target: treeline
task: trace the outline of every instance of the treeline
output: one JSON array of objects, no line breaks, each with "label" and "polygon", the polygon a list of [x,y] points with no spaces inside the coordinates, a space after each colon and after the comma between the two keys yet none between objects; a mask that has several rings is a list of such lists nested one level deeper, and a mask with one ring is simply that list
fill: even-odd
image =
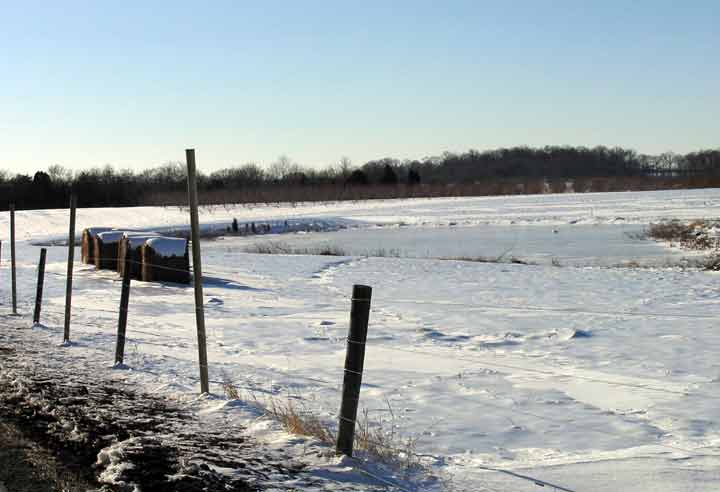
[{"label": "treeline", "polygon": [[[264,168],[253,162],[199,175],[198,181],[202,203],[232,203],[329,200],[405,197],[532,193],[576,191],[580,192],[720,186],[720,148],[683,154],[668,153],[652,156],[621,148],[552,146],[540,148],[516,147],[479,152],[474,150],[459,154],[449,153],[417,160],[378,159],[356,167],[346,158],[322,169],[306,168],[284,156]],[[74,172],[56,164],[31,176],[0,171],[0,208],[5,210],[10,202],[20,209],[66,207],[70,193],[77,193],[80,207],[156,205],[172,205],[185,203],[186,175],[184,163],[173,162],[138,173],[128,170],[117,170],[110,166]]]}]

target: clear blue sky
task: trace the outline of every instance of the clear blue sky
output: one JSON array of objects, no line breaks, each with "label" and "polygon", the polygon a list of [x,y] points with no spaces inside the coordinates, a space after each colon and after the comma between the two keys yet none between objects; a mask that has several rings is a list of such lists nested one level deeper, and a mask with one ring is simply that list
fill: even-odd
[{"label": "clear blue sky", "polygon": [[0,0],[0,169],[29,173],[56,163],[75,169],[107,164],[138,169],[184,158],[184,148],[196,147],[199,167],[206,171],[250,161],[267,164],[283,153],[305,165],[322,166],[348,155],[356,163],[379,157],[418,158],[443,152],[526,144],[619,145],[650,153],[720,147],[720,1],[436,1],[173,2],[29,1]]}]

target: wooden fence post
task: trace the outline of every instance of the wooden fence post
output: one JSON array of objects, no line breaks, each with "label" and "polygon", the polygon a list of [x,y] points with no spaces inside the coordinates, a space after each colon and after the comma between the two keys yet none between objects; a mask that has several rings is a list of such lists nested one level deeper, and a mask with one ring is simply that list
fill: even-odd
[{"label": "wooden fence post", "polygon": [[12,313],[17,315],[17,300],[16,277],[16,261],[15,238],[15,205],[10,203],[10,226],[11,270],[11,284],[12,306]]},{"label": "wooden fence post", "polygon": [[124,360],[124,351],[129,299],[131,280],[131,273],[129,261],[130,251],[130,247],[125,250],[123,274],[120,305],[118,327],[116,346],[115,365],[123,364]]},{"label": "wooden fence post", "polygon": [[364,363],[365,350],[372,290],[370,286],[355,285],[353,289],[352,303],[344,373],[343,390],[339,421],[339,428],[336,448],[337,452],[351,457],[353,452],[353,445]]},{"label": "wooden fence post", "polygon": [[64,331],[64,344],[70,343],[70,324],[71,312],[72,286],[74,262],[75,234],[75,226],[77,199],[76,195],[72,194],[70,200],[70,220],[68,240],[68,259],[66,285],[66,301],[65,308]]},{"label": "wooden fence post", "polygon": [[47,249],[45,248],[41,248],[38,269],[38,273],[36,294],[35,307],[33,319],[33,324],[39,324],[42,302],[44,279],[45,268]]},{"label": "wooden fence post", "polygon": [[204,302],[202,280],[202,274],[198,209],[195,154],[194,149],[186,149],[186,156],[188,171],[188,194],[191,223],[191,239],[193,262],[193,271],[196,318],[198,345],[201,393],[209,393],[209,384],[205,326],[204,311]]}]

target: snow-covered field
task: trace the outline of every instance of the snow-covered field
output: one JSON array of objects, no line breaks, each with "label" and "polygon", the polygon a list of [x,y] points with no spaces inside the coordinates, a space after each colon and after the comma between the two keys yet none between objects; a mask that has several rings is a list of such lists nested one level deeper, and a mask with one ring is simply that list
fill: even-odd
[{"label": "snow-covered field", "polygon": [[[215,425],[245,424],[260,439],[304,457],[317,474],[365,489],[371,479],[356,470],[354,463],[307,453],[308,440],[287,435],[253,408],[252,397],[290,399],[332,423],[338,410],[352,285],[359,282],[374,287],[361,405],[371,417],[404,436],[416,438],[416,458],[445,479],[443,484],[368,464],[367,469],[410,490],[433,490],[453,486],[456,490],[539,491],[538,479],[575,491],[703,491],[720,489],[720,354],[718,274],[670,268],[645,269],[535,266],[444,261],[430,259],[257,255],[242,252],[249,239],[233,237],[203,242],[204,281],[212,392],[222,396],[222,378],[231,378],[250,403],[240,405],[222,398],[198,399],[192,289],[186,287],[135,282],[131,293],[126,362],[132,371],[111,370],[120,286],[116,275],[78,264],[75,271],[72,338],[76,345],[61,348],[66,248],[49,247],[43,324],[27,334],[54,357],[86,358],[87,369],[108,378],[121,378],[185,403]],[[422,241],[432,241],[426,231],[437,230],[439,241],[465,242],[485,226],[504,227],[552,226],[560,232],[547,238],[561,244],[564,231],[613,231],[612,225],[640,225],[664,219],[717,218],[720,214],[720,189],[709,190],[382,201],[304,205],[218,207],[200,213],[203,224],[225,227],[235,217],[239,221],[316,223],[325,228],[350,227],[352,235],[395,226],[395,234],[413,236],[422,227]],[[17,212],[20,309],[25,318],[4,323],[30,323],[39,243],[67,235],[67,210]],[[79,209],[77,227],[106,226],[161,229],[186,226],[188,211],[175,208]],[[3,261],[0,271],[0,313],[9,312],[8,213],[0,214]],[[593,235],[593,257],[602,256],[603,233]]]}]

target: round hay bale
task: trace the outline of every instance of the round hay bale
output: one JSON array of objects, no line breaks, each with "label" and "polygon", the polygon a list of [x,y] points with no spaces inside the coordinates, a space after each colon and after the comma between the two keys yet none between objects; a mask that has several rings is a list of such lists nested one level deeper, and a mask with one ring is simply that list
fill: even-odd
[{"label": "round hay bale", "polygon": [[118,249],[117,264],[116,268],[120,275],[123,276],[125,267],[125,257],[127,256],[130,272],[130,278],[138,280],[141,278],[141,249],[146,240],[153,238],[160,237],[157,233],[139,233],[126,231],[120,241]]},{"label": "round hay bale", "polygon": [[94,239],[95,249],[95,264],[97,269],[115,270],[117,266],[117,262],[119,243],[123,236],[124,231],[119,231],[114,230],[96,234]]},{"label": "round hay bale", "polygon": [[190,268],[188,248],[188,240],[181,238],[154,237],[147,240],[141,248],[142,267],[141,280],[151,282],[169,282],[190,284]]},{"label": "round hay bale", "polygon": [[91,227],[85,229],[82,231],[81,252],[81,261],[85,264],[95,264],[95,243],[94,238],[99,233],[110,231],[113,228],[105,227]]}]

